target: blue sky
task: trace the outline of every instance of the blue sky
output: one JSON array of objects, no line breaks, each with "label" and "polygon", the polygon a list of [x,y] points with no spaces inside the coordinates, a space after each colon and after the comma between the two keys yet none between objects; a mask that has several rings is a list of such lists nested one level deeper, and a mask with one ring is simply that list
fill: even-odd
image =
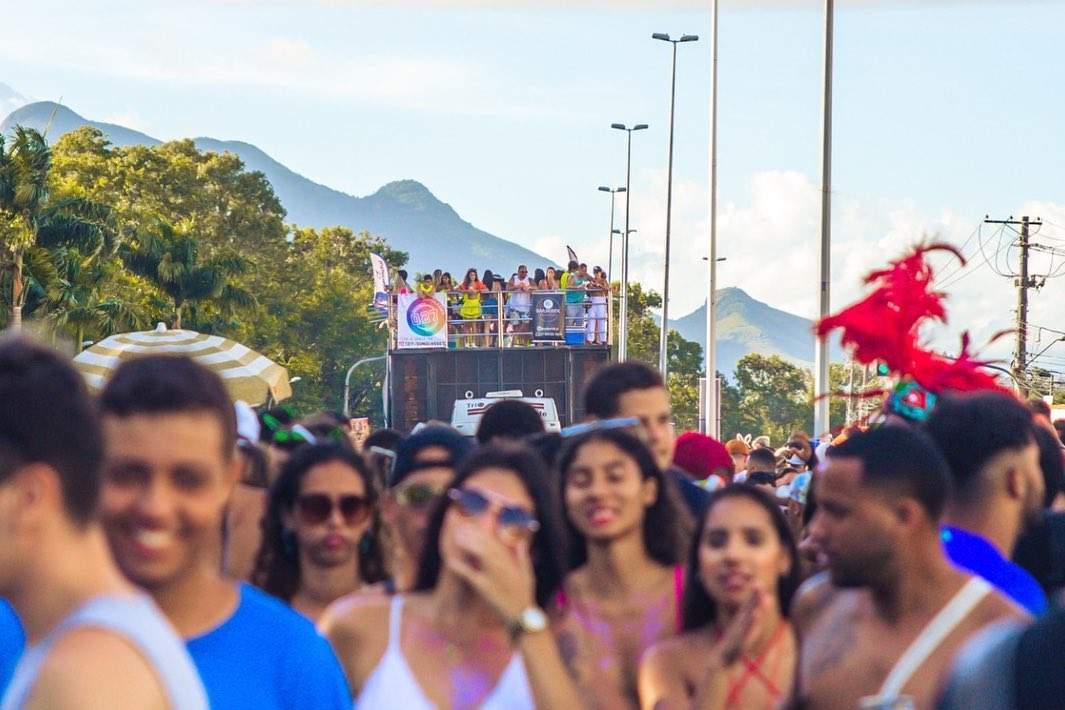
[{"label": "blue sky", "polygon": [[[650,38],[651,32],[697,33],[702,40],[680,48],[675,176],[673,315],[689,312],[703,300],[708,138],[709,2],[620,0],[481,2],[475,0],[311,1],[65,2],[41,0],[5,14],[5,42],[0,48],[0,79],[29,98],[59,100],[90,119],[117,121],[164,139],[200,135],[249,141],[313,180],[361,196],[394,179],[417,178],[476,226],[555,256],[567,242],[590,260],[605,261],[609,200],[595,186],[624,182],[624,134],[608,129],[611,122],[647,122],[652,129],[633,138],[633,274],[660,289],[667,139],[669,47]],[[856,295],[861,275],[927,233],[955,240],[976,256],[952,290],[954,322],[984,336],[1010,323],[1013,291],[980,257],[978,246],[995,251],[994,231],[976,231],[981,217],[1033,212],[1049,219],[1043,236],[1065,241],[1065,149],[1062,38],[1065,2],[841,0],[837,1],[834,170],[837,304]],[[719,139],[721,285],[736,285],[778,307],[812,317],[815,309],[820,105],[821,3],[814,0],[721,0]],[[1033,296],[1033,321],[1065,329],[1058,281]]]}]

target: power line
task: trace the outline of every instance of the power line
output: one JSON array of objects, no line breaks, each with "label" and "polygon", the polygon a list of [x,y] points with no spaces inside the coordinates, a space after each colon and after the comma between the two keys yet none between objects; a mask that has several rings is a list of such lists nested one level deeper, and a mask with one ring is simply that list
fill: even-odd
[{"label": "power line", "polygon": [[1029,275],[1029,267],[1030,231],[1031,227],[1041,227],[1042,223],[1040,219],[1032,220],[1027,216],[1023,216],[1019,222],[1011,217],[1005,220],[993,220],[985,217],[985,224],[999,224],[1011,229],[1015,226],[1020,226],[1019,241],[1020,254],[1019,269],[1015,283],[1018,289],[1017,311],[1016,312],[1017,334],[1015,360],[1013,366],[1015,377],[1019,385],[1019,393],[1024,397],[1028,396],[1029,387],[1022,382],[1027,373],[1027,345],[1028,289],[1035,285],[1034,280]]},{"label": "power line", "polygon": [[938,287],[940,283],[952,277],[964,269],[971,261],[971,257],[976,254],[966,255],[965,250],[971,241],[979,234],[983,222],[977,224],[970,234],[958,249],[964,260],[953,264],[954,268],[950,271],[951,265],[949,265],[933,279],[933,285]]}]

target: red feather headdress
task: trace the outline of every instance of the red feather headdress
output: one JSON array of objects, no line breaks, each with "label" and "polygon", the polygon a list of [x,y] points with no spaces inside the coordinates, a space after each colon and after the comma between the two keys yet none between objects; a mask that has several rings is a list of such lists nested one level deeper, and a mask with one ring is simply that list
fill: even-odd
[{"label": "red feather headdress", "polygon": [[817,336],[822,337],[838,329],[844,346],[850,348],[855,360],[866,365],[880,360],[896,376],[912,379],[931,392],[989,390],[1009,391],[984,369],[988,363],[976,360],[969,351],[969,335],[963,334],[961,353],[955,358],[938,354],[922,345],[919,335],[921,324],[930,321],[946,322],[945,293],[933,289],[934,272],[925,259],[926,254],[933,251],[946,251],[955,255],[964,266],[964,257],[953,246],[938,243],[918,246],[911,254],[891,263],[887,269],[871,272],[864,281],[874,286],[873,291],[862,300],[818,322],[816,326]]}]

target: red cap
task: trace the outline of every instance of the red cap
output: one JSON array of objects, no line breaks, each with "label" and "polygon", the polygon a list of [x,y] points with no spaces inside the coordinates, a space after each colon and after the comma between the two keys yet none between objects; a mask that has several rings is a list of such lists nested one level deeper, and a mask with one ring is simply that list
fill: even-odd
[{"label": "red cap", "polygon": [[673,461],[675,465],[684,470],[696,480],[703,480],[722,468],[730,475],[734,474],[733,461],[725,446],[720,442],[708,436],[695,432],[687,432],[682,434],[677,438]]}]

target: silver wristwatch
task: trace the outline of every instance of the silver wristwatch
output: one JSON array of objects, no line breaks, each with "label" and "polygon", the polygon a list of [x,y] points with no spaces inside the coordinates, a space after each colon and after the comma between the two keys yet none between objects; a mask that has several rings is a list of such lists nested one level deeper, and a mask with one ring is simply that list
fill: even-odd
[{"label": "silver wristwatch", "polygon": [[539,608],[534,606],[527,608],[514,620],[507,626],[512,640],[516,641],[525,634],[534,633],[545,630],[548,624],[547,615]]}]

